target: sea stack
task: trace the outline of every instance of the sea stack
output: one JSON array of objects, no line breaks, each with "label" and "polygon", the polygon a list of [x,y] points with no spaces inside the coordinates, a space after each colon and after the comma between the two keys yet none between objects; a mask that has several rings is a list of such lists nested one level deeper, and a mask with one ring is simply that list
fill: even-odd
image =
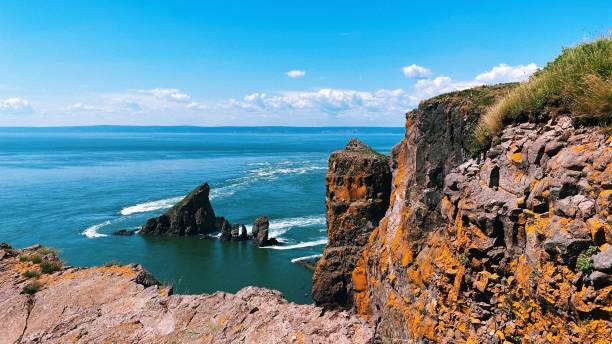
[{"label": "sea stack", "polygon": [[269,221],[267,216],[259,216],[255,221],[252,227],[252,239],[254,244],[260,247],[274,245],[278,244],[278,241],[274,238],[269,238]]},{"label": "sea stack", "polygon": [[312,291],[314,303],[328,307],[350,307],[352,303],[351,292],[353,282],[351,276],[360,253],[371,232],[385,214],[389,203],[392,176],[388,157],[375,151],[367,145],[355,139],[351,139],[343,150],[336,151],[330,155],[326,180],[326,211],[329,242],[315,268]]},{"label": "sea stack", "polygon": [[175,235],[179,236],[188,235],[208,234],[222,229],[218,226],[226,223],[222,220],[217,218],[211,205],[209,199],[210,188],[208,183],[204,183],[192,191],[178,203],[171,208],[163,215],[148,220],[140,232],[142,234],[167,235]]}]

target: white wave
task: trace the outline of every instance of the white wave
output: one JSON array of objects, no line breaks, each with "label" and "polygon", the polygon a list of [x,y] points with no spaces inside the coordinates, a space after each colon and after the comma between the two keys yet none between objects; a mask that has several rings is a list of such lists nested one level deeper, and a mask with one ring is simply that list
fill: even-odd
[{"label": "white wave", "polygon": [[104,222],[99,224],[93,225],[85,229],[82,233],[85,236],[89,238],[93,238],[104,237],[109,236],[106,234],[98,233],[97,230],[103,227],[111,224],[111,220],[108,220]]},{"label": "white wave", "polygon": [[292,263],[294,263],[305,260],[322,257],[322,254],[315,254],[313,255],[305,256],[292,259],[291,260]]},{"label": "white wave", "polygon": [[[291,218],[275,219],[270,221],[269,234],[270,237],[276,237],[278,240],[278,237],[293,228],[297,228],[318,225],[326,225],[326,220],[324,215],[312,215],[310,216],[299,217]],[[246,225],[248,233],[252,233],[252,225]]]},{"label": "white wave", "polygon": [[[210,193],[210,199],[218,199],[232,196],[239,190],[254,182],[262,180],[274,180],[278,178],[278,175],[291,174],[302,174],[316,170],[323,170],[328,167],[308,161],[305,166],[303,162],[281,161],[279,162],[267,162],[248,164],[252,166],[260,166],[257,168],[244,171],[245,176],[230,179],[226,181],[227,185],[220,187],[212,187]],[[178,196],[159,200],[145,202],[122,208],[119,213],[125,216],[138,213],[149,212],[162,209],[168,209],[186,196]],[[296,164],[302,164],[297,166],[288,166]]]},{"label": "white wave", "polygon": [[275,164],[277,165],[272,165],[254,169],[245,172],[258,177],[262,179],[277,179],[278,175],[295,174],[302,174],[313,171],[320,170],[324,170],[328,167],[325,166],[312,164],[300,166],[293,167],[289,167],[283,166],[287,164]]},{"label": "white wave", "polygon": [[[162,209],[169,209],[185,197],[185,196],[180,196],[174,197],[153,201],[146,202],[126,207],[121,209],[120,214],[125,216],[138,213],[149,212]],[[236,192],[236,188],[244,184],[245,183],[237,183],[225,187],[215,188],[210,191],[210,200],[231,196]]]},{"label": "white wave", "polygon": [[319,240],[307,242],[303,242],[291,245],[283,246],[266,246],[263,248],[266,248],[278,250],[287,250],[301,248],[316,246],[324,245],[328,243],[327,239],[321,239],[323,240]]},{"label": "white wave", "polygon": [[171,207],[182,199],[185,196],[177,196],[179,197],[174,197],[155,201],[151,201],[138,204],[121,209],[120,214],[125,216],[138,213],[147,212],[153,211],[161,209],[166,209]]}]

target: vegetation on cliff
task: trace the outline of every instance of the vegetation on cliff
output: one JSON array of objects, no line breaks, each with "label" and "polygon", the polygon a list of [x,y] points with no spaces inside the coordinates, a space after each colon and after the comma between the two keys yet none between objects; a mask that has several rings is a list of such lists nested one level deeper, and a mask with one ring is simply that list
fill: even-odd
[{"label": "vegetation on cliff", "polygon": [[488,146],[493,137],[497,136],[506,125],[510,123],[527,120],[540,123],[550,117],[553,108],[558,112],[569,113],[577,119],[609,125],[612,114],[612,36],[564,49],[559,56],[533,75],[528,82],[524,83],[513,89],[503,98],[492,106],[481,119],[475,131],[475,142],[477,150]]}]

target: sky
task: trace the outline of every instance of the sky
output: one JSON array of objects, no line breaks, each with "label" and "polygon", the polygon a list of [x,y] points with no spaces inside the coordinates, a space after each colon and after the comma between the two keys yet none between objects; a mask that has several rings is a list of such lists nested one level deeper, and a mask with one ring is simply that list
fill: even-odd
[{"label": "sky", "polygon": [[441,93],[486,84],[524,80],[556,56],[562,49],[609,33],[612,26],[612,1],[434,1],[306,1],[46,1],[0,0],[0,126],[147,125],[249,126],[260,125],[309,126],[403,126],[405,112],[417,106],[419,101]]}]

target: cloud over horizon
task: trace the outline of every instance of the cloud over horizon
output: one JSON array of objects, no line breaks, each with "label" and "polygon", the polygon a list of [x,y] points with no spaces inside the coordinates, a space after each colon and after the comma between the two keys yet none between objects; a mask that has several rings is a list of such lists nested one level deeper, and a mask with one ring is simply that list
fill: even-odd
[{"label": "cloud over horizon", "polygon": [[10,97],[0,101],[0,115],[11,115],[30,114],[34,112],[33,108],[27,100],[22,98],[16,97]]},{"label": "cloud over horizon", "polygon": [[[324,115],[330,118],[369,118],[371,122],[397,120],[398,115],[410,110],[418,105],[420,101],[445,93],[482,85],[504,82],[518,82],[527,80],[538,68],[535,63],[516,66],[500,64],[478,74],[471,80],[457,80],[445,75],[433,75],[432,71],[424,67],[415,65],[404,67],[404,75],[418,77],[412,84],[399,88],[381,88],[374,90],[364,90],[326,87],[307,90],[289,90],[273,92],[256,91],[238,99],[232,98],[211,103],[203,103],[177,88],[130,89],[122,92],[99,94],[92,98],[80,100],[69,105],[55,108],[55,112],[43,108],[40,113],[47,115],[60,114],[78,114],[82,116],[103,116],[101,118],[157,118],[162,115],[171,118],[198,118],[193,116],[211,115],[220,116],[219,121],[224,118],[239,119],[241,115],[247,115],[251,118],[259,117],[263,120],[270,120],[271,116],[276,117],[274,124],[285,119],[290,123],[293,116],[299,116],[303,119]],[[0,114],[27,114],[35,112],[27,100],[14,97],[0,101]]]},{"label": "cloud over horizon", "polygon": [[[289,114],[287,113],[319,112],[332,115],[355,114],[386,114],[390,115],[407,111],[417,106],[420,101],[445,93],[461,90],[477,86],[507,82],[517,82],[526,80],[539,68],[533,63],[526,65],[511,66],[504,64],[500,64],[487,71],[480,73],[471,80],[454,80],[450,77],[442,75],[431,78],[421,78],[415,82],[413,86],[405,89],[380,89],[373,91],[345,89],[323,88],[317,90],[301,91],[284,91],[273,94],[262,92],[256,92],[246,95],[241,100],[231,99],[227,102],[231,108],[264,114],[277,113]],[[421,77],[432,74],[431,70],[417,65],[403,67],[404,75],[414,77]]]}]

